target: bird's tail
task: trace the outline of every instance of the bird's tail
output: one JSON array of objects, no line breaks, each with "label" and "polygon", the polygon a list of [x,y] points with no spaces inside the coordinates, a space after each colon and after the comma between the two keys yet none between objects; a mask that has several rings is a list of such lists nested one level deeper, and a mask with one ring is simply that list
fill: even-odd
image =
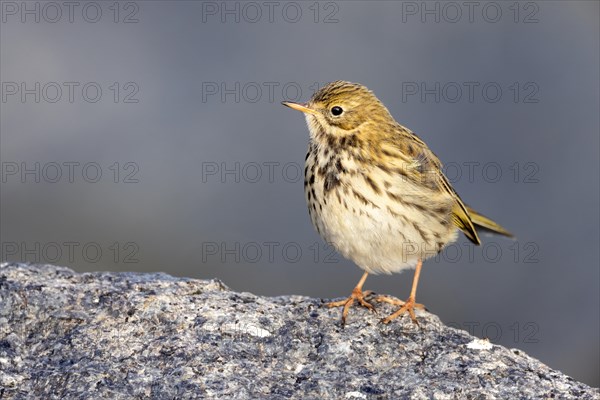
[{"label": "bird's tail", "polygon": [[470,207],[466,206],[467,212],[473,224],[476,226],[477,230],[481,230],[513,238],[515,236],[509,232],[504,228],[489,218],[477,212]]}]

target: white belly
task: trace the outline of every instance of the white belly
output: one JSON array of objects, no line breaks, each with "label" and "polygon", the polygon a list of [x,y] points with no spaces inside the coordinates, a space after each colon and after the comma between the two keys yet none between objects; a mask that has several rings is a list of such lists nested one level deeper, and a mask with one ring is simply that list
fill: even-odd
[{"label": "white belly", "polygon": [[[394,273],[409,268],[414,268],[418,259],[425,259],[435,255],[447,244],[455,240],[457,236],[457,230],[450,222],[450,216],[445,220],[434,215],[390,199],[385,193],[375,193],[359,176],[349,180],[342,177],[336,187],[327,191],[324,188],[323,177],[316,173],[314,185],[305,187],[308,206],[313,224],[323,239],[336,248],[340,254],[356,263],[360,267],[370,273]],[[402,196],[402,189],[412,190],[405,181],[396,185],[397,196]],[[429,204],[428,200],[419,203],[431,208],[445,205],[437,199]],[[440,199],[449,205],[450,199]],[[406,193],[408,200],[412,197]]]}]

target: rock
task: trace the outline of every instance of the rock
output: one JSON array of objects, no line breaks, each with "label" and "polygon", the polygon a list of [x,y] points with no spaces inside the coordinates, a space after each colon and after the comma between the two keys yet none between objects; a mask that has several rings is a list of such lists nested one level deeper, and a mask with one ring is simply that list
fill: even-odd
[{"label": "rock", "polygon": [[[323,308],[323,300],[297,296],[269,298],[231,291],[218,280],[207,281],[172,277],[162,273],[147,274],[125,273],[78,273],[63,267],[5,263],[0,266],[0,399],[51,399],[55,398],[124,399],[144,398],[171,399],[203,398],[272,399],[296,398],[301,399],[423,399],[507,399],[532,398],[599,399],[599,391],[574,380],[517,350],[504,348],[443,325],[437,317],[427,312],[418,312],[419,328],[405,317],[388,325],[378,323],[379,317],[363,308],[352,308],[347,327],[339,326],[340,310]],[[380,316],[392,312],[392,306],[380,304]]]}]

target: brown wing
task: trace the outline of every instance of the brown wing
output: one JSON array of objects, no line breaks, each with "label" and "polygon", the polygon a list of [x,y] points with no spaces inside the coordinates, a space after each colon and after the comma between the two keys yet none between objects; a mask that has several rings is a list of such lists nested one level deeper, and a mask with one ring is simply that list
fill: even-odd
[{"label": "brown wing", "polygon": [[411,155],[421,168],[417,167],[418,172],[422,174],[427,173],[429,177],[422,177],[420,181],[433,179],[439,188],[449,194],[454,199],[455,204],[452,210],[452,223],[456,226],[464,233],[469,240],[478,245],[481,243],[476,231],[468,209],[454,189],[448,181],[447,177],[442,173],[442,164],[439,159],[420,138],[409,130],[404,127],[404,133],[413,145],[408,148],[414,147],[418,148],[417,152],[413,151]]},{"label": "brown wing", "polygon": [[455,205],[452,211],[452,221],[465,235],[465,236],[475,244],[479,245],[481,242],[476,231],[472,220],[467,208],[449,182],[441,170],[439,172],[440,178],[442,185],[446,191],[452,195],[455,201]]}]

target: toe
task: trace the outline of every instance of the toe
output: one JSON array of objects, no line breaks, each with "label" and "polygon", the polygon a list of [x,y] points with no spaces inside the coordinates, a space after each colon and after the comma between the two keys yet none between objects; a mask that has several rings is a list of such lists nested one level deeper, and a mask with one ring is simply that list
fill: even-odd
[{"label": "toe", "polygon": [[359,299],[359,303],[364,307],[370,310],[370,311],[375,312],[375,307],[370,303],[363,299]]},{"label": "toe", "polygon": [[375,299],[375,301],[380,302],[384,302],[390,304],[399,306],[403,306],[405,303],[405,302],[398,299],[392,297],[386,296],[380,295],[382,296],[377,296]]}]

